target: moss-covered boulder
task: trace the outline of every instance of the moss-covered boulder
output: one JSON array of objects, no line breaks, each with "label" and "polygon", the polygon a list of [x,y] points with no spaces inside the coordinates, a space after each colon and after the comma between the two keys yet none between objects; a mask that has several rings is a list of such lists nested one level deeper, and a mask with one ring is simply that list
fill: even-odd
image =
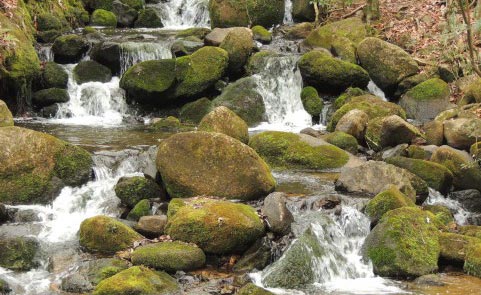
[{"label": "moss-covered boulder", "polygon": [[267,131],[255,135],[251,137],[249,144],[261,157],[274,167],[284,169],[303,169],[322,170],[338,168],[342,167],[349,161],[349,155],[337,147],[326,143],[321,140],[317,140],[314,142],[309,141],[309,136],[302,134],[298,135],[293,133],[272,131]]},{"label": "moss-covered boulder", "polygon": [[49,201],[65,185],[77,186],[87,182],[91,175],[92,161],[90,154],[83,149],[67,143],[47,134],[18,127],[1,127],[0,132],[1,143],[0,148],[0,157],[2,164],[0,168],[0,202],[11,204],[22,204],[43,203]]},{"label": "moss-covered boulder", "polygon": [[464,271],[470,275],[475,276],[481,278],[481,244],[480,242],[469,245],[468,248],[467,246],[464,265],[463,267]]},{"label": "moss-covered boulder", "polygon": [[262,96],[256,89],[257,85],[253,77],[247,77],[238,80],[235,82],[228,85],[217,98],[212,101],[212,107],[225,106],[234,112],[246,122],[249,126],[253,126],[263,121],[264,121],[265,111],[265,107]]},{"label": "moss-covered boulder", "polygon": [[73,34],[69,34],[71,35],[66,35],[56,38],[52,47],[52,50],[54,54],[54,61],[61,64],[76,63],[80,61],[84,54],[88,51],[90,46],[88,41],[84,37]]},{"label": "moss-covered boulder", "polygon": [[181,108],[179,115],[179,119],[183,122],[187,123],[196,124],[200,123],[203,117],[209,113],[212,107],[212,102],[207,98],[205,97],[186,104]]},{"label": "moss-covered boulder", "polygon": [[441,232],[439,235],[439,240],[441,252],[440,253],[440,257],[450,262],[465,262],[466,254],[470,247],[474,246],[476,244],[481,242],[481,240],[471,237],[455,233]]},{"label": "moss-covered boulder", "polygon": [[358,148],[358,143],[356,138],[349,134],[340,131],[336,131],[332,133],[330,133],[322,137],[325,141],[331,144],[349,152],[353,154],[357,154]]},{"label": "moss-covered boulder", "polygon": [[163,27],[163,25],[161,19],[157,13],[153,8],[148,8],[141,10],[139,13],[138,18],[135,22],[135,27],[140,28],[159,28]]},{"label": "moss-covered boulder", "polygon": [[396,115],[382,117],[373,119],[368,122],[365,137],[366,142],[370,148],[376,151],[382,150],[383,148],[390,147],[394,147],[400,144],[407,143],[411,143],[414,139],[418,137],[422,138],[423,136],[417,128],[400,117]]},{"label": "moss-covered boulder", "polygon": [[370,95],[363,95],[361,96],[353,97],[333,114],[329,122],[327,127],[328,131],[334,131],[336,127],[338,122],[345,114],[354,109],[360,110],[364,112],[368,115],[369,119],[388,116],[392,115],[396,115],[404,119],[407,117],[404,110],[396,104],[384,101],[376,96]]},{"label": "moss-covered boulder", "polygon": [[83,61],[79,63],[75,67],[73,71],[75,81],[79,84],[82,84],[88,82],[100,82],[104,83],[110,81],[112,77],[111,71],[108,67],[104,66],[93,60]]},{"label": "moss-covered boulder", "polygon": [[370,200],[365,209],[365,213],[370,219],[372,223],[377,223],[385,213],[395,209],[408,206],[415,207],[414,200],[409,198],[405,195],[395,186],[391,186],[390,188],[378,194],[372,199]]},{"label": "moss-covered boulder", "polygon": [[13,126],[14,124],[12,113],[10,111],[8,107],[4,101],[0,100],[0,127],[2,127]]},{"label": "moss-covered boulder", "polygon": [[115,14],[113,12],[102,9],[97,9],[92,13],[91,20],[91,25],[96,26],[112,27],[116,27],[117,25],[117,18]]},{"label": "moss-covered boulder", "polygon": [[323,101],[319,96],[318,92],[317,91],[314,87],[309,86],[303,88],[301,94],[301,98],[303,105],[304,109],[312,116],[319,117],[322,111],[323,107]]},{"label": "moss-covered boulder", "polygon": [[116,194],[123,204],[131,208],[144,199],[161,198],[163,194],[161,189],[157,183],[152,179],[148,177],[136,176],[131,177],[124,177],[120,178],[114,188]]},{"label": "moss-covered boulder", "polygon": [[366,88],[369,82],[369,75],[364,69],[357,65],[334,58],[325,52],[323,51],[312,51],[303,55],[299,61],[298,65],[302,76],[307,85],[315,87],[319,91],[325,93],[341,93],[349,87],[353,87]]},{"label": "moss-covered boulder", "polygon": [[452,172],[454,177],[453,184],[456,189],[476,189],[481,191],[481,170],[476,162],[475,163],[468,153],[454,149],[448,146],[442,146],[434,151],[431,157],[431,161],[438,163],[446,167]]},{"label": "moss-covered boulder", "polygon": [[285,34],[286,39],[291,40],[305,39],[312,32],[314,28],[314,24],[310,22],[305,22],[301,23],[295,24],[292,26],[287,28],[286,31],[286,36]]},{"label": "moss-covered boulder", "polygon": [[469,149],[472,145],[478,141],[478,139],[481,135],[481,118],[456,118],[444,121],[444,136],[446,140],[448,145],[455,148],[464,149]]},{"label": "moss-covered boulder", "polygon": [[352,135],[356,140],[360,143],[364,142],[364,138],[366,129],[369,119],[368,115],[364,112],[357,109],[353,109],[341,117],[338,122],[336,126],[335,131],[344,133]]},{"label": "moss-covered boulder", "polygon": [[444,129],[443,122],[434,120],[435,121],[430,121],[425,123],[422,127],[423,132],[425,136],[426,142],[426,144],[431,145],[441,146],[443,144],[444,138]]},{"label": "moss-covered boulder", "polygon": [[64,103],[69,101],[70,99],[69,93],[65,89],[55,88],[48,88],[50,89],[46,89],[40,90],[38,91],[33,94],[32,99],[35,105],[39,107],[42,107],[49,106],[56,103]]},{"label": "moss-covered boulder", "polygon": [[249,140],[248,127],[246,123],[238,116],[234,112],[223,106],[221,106],[214,109],[205,116],[201,121],[198,127],[198,131],[215,132],[222,133],[230,136],[246,144],[247,144]]},{"label": "moss-covered boulder", "polygon": [[454,223],[455,221],[454,217],[451,211],[448,207],[441,205],[433,204],[435,205],[423,205],[423,210],[431,212],[436,218],[436,222],[440,225],[444,226],[448,226]]},{"label": "moss-covered boulder", "polygon": [[99,215],[94,217],[89,218],[83,221],[80,226],[79,239],[81,246],[90,252],[96,252],[108,254],[112,254],[118,251],[124,250],[132,246],[134,241],[141,239],[142,236],[126,225],[121,222],[106,216]]},{"label": "moss-covered boulder", "polygon": [[115,275],[100,282],[96,287],[92,294],[95,295],[130,295],[134,294],[151,295],[166,295],[177,294],[180,290],[179,286],[175,279],[164,272],[159,272],[153,271],[148,268],[141,266],[134,266],[120,272]]},{"label": "moss-covered boulder", "polygon": [[341,37],[347,38],[351,42],[356,45],[364,39],[367,35],[366,25],[362,21],[359,17],[354,17],[324,25],[318,28],[311,32],[304,42],[304,44],[313,48],[318,47],[327,48],[325,49],[331,50],[333,42],[336,38]]},{"label": "moss-covered boulder", "polygon": [[[113,11],[114,6],[113,2],[115,2],[115,0],[82,0],[83,3],[86,9],[91,12],[97,9],[102,9],[110,11]],[[138,11],[144,7],[145,1],[143,0],[120,0],[123,4],[127,5],[132,8]]]},{"label": "moss-covered boulder", "polygon": [[292,16],[296,21],[300,22],[304,21],[308,22],[312,22],[315,21],[315,12],[314,7],[309,0],[296,0],[292,1]]},{"label": "moss-covered boulder", "polygon": [[128,5],[123,3],[119,0],[114,0],[112,3],[112,12],[116,15],[117,21],[117,26],[120,27],[133,27],[134,25],[135,20],[139,17],[139,13],[133,8]]},{"label": "moss-covered boulder", "polygon": [[0,252],[0,266],[6,268],[16,271],[27,271],[39,265],[35,260],[35,257],[39,249],[39,243],[35,239],[29,238],[20,237],[14,238],[7,238],[3,237],[0,240],[0,249],[3,249]]},{"label": "moss-covered boulder", "polygon": [[246,71],[248,75],[251,75],[258,74],[265,70],[266,67],[270,57],[275,57],[280,56],[280,54],[274,51],[268,50],[265,50],[258,52],[251,55],[246,66]]},{"label": "moss-covered boulder", "polygon": [[368,94],[370,93],[359,88],[355,88],[349,87],[346,91],[336,98],[333,105],[336,110],[340,108],[345,104],[349,102],[352,98]]},{"label": "moss-covered boulder", "polygon": [[463,106],[468,104],[477,103],[481,103],[481,79],[477,79],[471,83],[467,88],[463,97],[458,103],[459,106]]},{"label": "moss-covered boulder", "polygon": [[228,53],[229,59],[229,73],[234,74],[239,74],[244,67],[247,62],[249,57],[253,50],[253,46],[252,33],[249,29],[243,28],[232,28],[226,36],[220,45],[220,48],[224,49]]},{"label": "moss-covered boulder", "polygon": [[240,0],[209,0],[209,11],[212,28],[241,27],[245,27],[249,25],[261,25],[265,27],[270,27],[282,23],[284,15],[285,5],[285,0],[250,0],[246,1]]},{"label": "moss-covered boulder", "polygon": [[428,184],[428,186],[444,194],[450,191],[453,181],[453,175],[451,171],[444,166],[440,164],[420,159],[407,158],[403,157],[391,157],[386,160],[386,162],[405,169],[420,177],[422,179]]},{"label": "moss-covered boulder", "polygon": [[92,49],[90,52],[90,58],[105,66],[109,68],[114,75],[119,75],[121,71],[121,49],[119,43],[107,41],[103,41],[93,45]]},{"label": "moss-covered boulder", "polygon": [[264,44],[267,44],[271,42],[272,40],[272,33],[270,32],[265,28],[262,26],[258,25],[253,27],[252,26],[252,31],[254,40],[258,41]]},{"label": "moss-covered boulder", "polygon": [[257,154],[254,150],[231,137],[220,133],[204,132],[187,132],[174,135],[163,141],[159,146],[156,163],[170,197],[192,197],[202,195],[222,197],[230,199],[252,200],[266,195],[274,189],[275,181],[267,165]]},{"label": "moss-covered boulder", "polygon": [[238,253],[245,250],[260,237],[264,235],[264,225],[254,208],[247,205],[225,201],[220,201],[204,198],[196,198],[186,202],[185,205],[179,208],[174,215],[170,214],[166,229],[166,233],[170,235],[173,239],[197,244],[205,253],[220,254]]},{"label": "moss-covered boulder", "polygon": [[53,62],[47,62],[44,66],[41,75],[40,79],[40,83],[41,87],[45,89],[52,88],[57,88],[66,89],[68,82],[68,75],[63,67]]},{"label": "moss-covered boulder", "polygon": [[152,213],[151,210],[151,205],[149,200],[145,199],[140,201],[130,210],[130,211],[127,216],[127,220],[138,221],[141,217],[150,215]]},{"label": "moss-covered boulder", "polygon": [[392,44],[377,38],[368,37],[359,44],[357,49],[357,53],[362,67],[368,71],[371,78],[388,96],[392,95],[396,90],[399,83],[404,79],[412,75],[415,75],[419,70],[418,65],[410,55],[398,46]]},{"label": "moss-covered boulder", "polygon": [[150,244],[136,249],[131,256],[131,260],[134,265],[142,265],[159,270],[163,270],[168,272],[185,271],[193,270],[204,266],[206,258],[205,255],[201,249],[194,245],[176,241],[174,242],[165,242]]},{"label": "moss-covered boulder", "polygon": [[274,293],[273,293],[255,285],[256,284],[250,283],[241,288],[237,291],[236,295],[274,295]]},{"label": "moss-covered boulder", "polygon": [[382,217],[380,221],[370,233],[365,240],[363,247],[364,256],[368,258],[372,261],[375,273],[382,276],[397,277],[416,277],[435,272],[438,268],[438,260],[440,253],[440,247],[438,237],[438,230],[432,221],[433,215],[414,207],[402,207],[388,212]]},{"label": "moss-covered boulder", "polygon": [[441,112],[449,108],[450,102],[449,100],[450,92],[448,84],[439,78],[433,78],[419,84],[405,93],[399,103],[401,107],[403,107],[408,117],[416,120],[427,121],[434,119]]}]

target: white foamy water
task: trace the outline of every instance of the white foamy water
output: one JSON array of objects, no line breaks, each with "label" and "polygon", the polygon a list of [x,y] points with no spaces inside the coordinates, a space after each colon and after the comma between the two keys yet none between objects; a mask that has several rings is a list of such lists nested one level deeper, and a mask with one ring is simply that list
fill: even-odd
[{"label": "white foamy water", "polygon": [[469,220],[473,215],[472,213],[465,209],[463,207],[457,200],[451,199],[444,196],[439,192],[429,187],[429,195],[424,204],[431,205],[441,205],[449,208],[451,212],[454,212],[453,216],[457,224],[461,225],[465,225],[469,224]]},{"label": "white foamy water", "polygon": [[121,75],[127,71],[130,67],[140,62],[151,60],[169,59],[173,57],[170,49],[171,45],[170,41],[166,40],[161,42],[124,42],[120,44],[120,49]]},{"label": "white foamy water", "polygon": [[263,98],[266,110],[267,122],[258,126],[251,130],[285,130],[298,131],[304,128],[312,126],[312,118],[304,109],[300,96],[303,85],[301,74],[297,66],[298,56],[290,55],[292,56],[270,57],[268,58],[265,69],[261,73],[254,75],[257,85],[257,89]]},{"label": "white foamy water", "polygon": [[285,0],[285,10],[283,23],[286,24],[291,24],[295,21],[293,21],[292,10],[292,4],[293,6],[292,0]]},{"label": "white foamy water", "polygon": [[169,0],[165,1],[160,1],[160,3],[149,6],[155,9],[159,15],[165,28],[172,29],[178,29],[196,27],[210,27],[210,18],[208,8],[209,0]]},{"label": "white foamy water", "polygon": [[370,80],[367,87],[369,92],[372,94],[381,98],[385,101],[388,101],[383,90],[378,87],[372,80]]}]

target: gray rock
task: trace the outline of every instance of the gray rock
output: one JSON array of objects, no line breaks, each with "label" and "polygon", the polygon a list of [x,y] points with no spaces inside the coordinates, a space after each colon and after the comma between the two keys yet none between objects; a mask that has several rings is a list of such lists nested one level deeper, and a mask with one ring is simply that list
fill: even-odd
[{"label": "gray rock", "polygon": [[466,190],[453,192],[448,195],[449,198],[459,201],[464,208],[471,212],[476,213],[481,213],[481,192],[475,189],[470,189]]},{"label": "gray rock", "polygon": [[369,119],[368,115],[364,111],[356,109],[353,109],[345,114],[337,123],[335,131],[339,131],[344,132],[353,136],[360,142],[362,142],[364,138],[366,127],[368,123]]},{"label": "gray rock", "polygon": [[153,216],[142,216],[134,227],[134,229],[143,235],[149,238],[155,238],[161,236],[164,232],[165,225],[167,224],[167,216],[163,215],[159,216],[155,215]]},{"label": "gray rock", "polygon": [[271,241],[267,237],[263,237],[255,242],[243,255],[233,268],[234,271],[239,272],[249,272],[255,269],[258,270],[262,270],[270,263],[271,259]]},{"label": "gray rock", "polygon": [[117,16],[117,22],[119,27],[133,27],[134,23],[138,16],[138,12],[134,9],[118,0],[115,0],[112,4],[112,9],[113,13]]},{"label": "gray rock", "polygon": [[386,150],[382,152],[382,159],[385,160],[391,157],[400,156],[404,156],[406,149],[410,146],[407,144],[401,144],[397,146],[390,149]]},{"label": "gray rock", "polygon": [[74,273],[74,274],[68,276],[62,279],[61,285],[61,289],[68,292],[77,293],[84,293],[93,290],[93,285],[89,282],[87,277],[83,275],[78,273]]},{"label": "gray rock", "polygon": [[294,220],[292,213],[289,210],[286,205],[286,193],[274,192],[269,195],[265,198],[263,207],[262,208],[262,212],[267,218],[269,229],[273,232],[277,234],[284,235],[288,234],[291,230],[291,224]]},{"label": "gray rock", "polygon": [[36,222],[41,220],[36,211],[32,209],[28,209],[24,210],[19,210],[14,214],[13,219],[14,222],[21,223]]},{"label": "gray rock", "polygon": [[214,46],[219,46],[224,40],[228,33],[234,29],[235,28],[214,28],[210,33],[206,35],[205,40],[204,38],[205,45]]}]

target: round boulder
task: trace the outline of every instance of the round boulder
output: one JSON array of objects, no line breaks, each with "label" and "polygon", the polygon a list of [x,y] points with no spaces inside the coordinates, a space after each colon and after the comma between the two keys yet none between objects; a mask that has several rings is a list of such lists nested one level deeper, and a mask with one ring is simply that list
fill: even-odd
[{"label": "round boulder", "polygon": [[54,61],[58,63],[63,64],[76,63],[80,61],[83,56],[88,50],[90,46],[88,41],[84,37],[73,34],[69,34],[71,35],[66,35],[56,38],[52,47],[52,50],[54,54]]},{"label": "round boulder", "polygon": [[232,74],[237,74],[241,72],[247,62],[249,57],[253,50],[253,40],[252,31],[246,28],[233,28],[226,36],[219,47],[227,51],[229,58],[229,72]]},{"label": "round boulder", "polygon": [[344,132],[351,135],[356,138],[358,142],[363,142],[366,128],[369,120],[369,118],[367,114],[361,110],[353,109],[348,112],[341,117],[338,122],[336,126],[335,131]]},{"label": "round boulder", "polygon": [[33,94],[32,99],[35,105],[39,107],[44,107],[49,106],[56,103],[64,103],[69,101],[70,99],[69,93],[65,89],[55,88],[48,88],[50,89],[46,89],[40,90],[38,91]]},{"label": "round boulder", "polygon": [[163,25],[161,20],[156,11],[152,8],[146,8],[148,9],[141,10],[138,15],[138,19],[135,21],[135,25],[133,25],[137,28],[159,28],[163,27]]},{"label": "round boulder", "polygon": [[247,144],[249,140],[248,127],[246,123],[238,116],[233,112],[226,107],[222,106],[216,108],[206,115],[201,121],[198,127],[199,131],[213,132],[222,133],[230,136],[246,144]]},{"label": "round boulder", "polygon": [[319,117],[322,111],[323,107],[323,101],[319,96],[318,91],[313,87],[309,86],[303,88],[301,94],[301,98],[303,105],[304,109],[312,116],[317,117]]},{"label": "round boulder", "polygon": [[405,195],[395,186],[391,186],[390,188],[378,194],[372,199],[370,200],[365,209],[365,213],[370,219],[372,224],[376,224],[381,218],[385,213],[395,209],[407,206],[415,207],[414,200],[409,198]]},{"label": "round boulder", "polygon": [[115,14],[113,12],[102,9],[97,9],[92,13],[91,20],[91,25],[96,26],[112,27],[116,27],[117,23],[117,18]]},{"label": "round boulder", "polygon": [[245,27],[249,25],[261,25],[265,27],[270,27],[282,23],[284,15],[285,5],[285,0],[255,0],[251,1],[233,0],[213,0],[209,2],[209,10],[212,28],[222,27],[220,28],[233,27]]},{"label": "round boulder", "polygon": [[289,210],[286,205],[286,201],[287,201],[285,193],[276,192],[270,194],[265,198],[263,206],[261,210],[263,215],[267,218],[269,229],[273,232],[282,235],[288,235],[291,231],[291,223],[294,222],[294,218],[292,214]]},{"label": "round boulder", "polygon": [[138,176],[132,177],[124,177],[120,178],[116,185],[114,189],[117,196],[121,201],[125,205],[132,208],[143,199],[147,199],[158,198],[162,197],[162,191],[158,184],[153,180],[151,178]]},{"label": "round boulder", "polygon": [[82,84],[88,82],[100,82],[105,83],[111,80],[112,74],[109,68],[104,66],[100,64],[95,61],[89,60],[91,61],[83,61],[78,64],[73,70],[74,78],[78,84]]},{"label": "round boulder", "polygon": [[43,70],[41,74],[41,84],[42,88],[46,89],[51,88],[57,88],[66,89],[68,82],[68,75],[63,67],[53,62],[47,62],[44,66]]}]

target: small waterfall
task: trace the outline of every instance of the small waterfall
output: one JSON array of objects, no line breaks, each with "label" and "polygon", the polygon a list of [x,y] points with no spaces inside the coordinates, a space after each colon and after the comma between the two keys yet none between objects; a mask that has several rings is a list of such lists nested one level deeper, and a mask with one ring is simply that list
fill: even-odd
[{"label": "small waterfall", "polygon": [[453,199],[447,198],[440,193],[436,191],[429,187],[429,195],[425,202],[426,205],[441,205],[449,208],[451,212],[454,212],[454,217],[457,224],[461,225],[465,225],[470,224],[473,220],[473,218],[479,217],[465,209],[458,201]]},{"label": "small waterfall", "polygon": [[[132,149],[116,152],[100,152],[93,157],[94,163],[95,180],[89,182],[81,187],[65,187],[51,205],[34,205],[8,206],[21,210],[34,210],[40,219],[39,223],[41,230],[38,236],[42,252],[49,256],[63,249],[77,249],[77,233],[82,221],[90,217],[100,215],[119,216],[118,206],[119,201],[113,189],[119,178],[123,176],[129,176],[140,175],[151,171],[151,165],[154,161],[156,153],[156,147],[151,147],[146,150],[142,149]],[[49,273],[48,268],[48,256],[44,258],[40,267],[27,272],[14,272],[0,267],[0,277],[8,282],[13,290],[12,294],[39,295],[55,293],[50,290],[51,283],[58,283],[63,273]],[[74,265],[66,265],[66,267],[74,267]]]},{"label": "small waterfall", "polygon": [[292,7],[293,5],[292,0],[285,0],[285,11],[283,23],[286,24],[291,24],[295,21],[293,21],[292,11]]},{"label": "small waterfall", "polygon": [[172,54],[170,49],[171,45],[171,42],[163,42],[165,41],[156,43],[152,42],[124,42],[120,44],[121,54],[120,58],[121,64],[121,74],[125,73],[130,67],[140,62],[145,61],[152,60],[167,59],[172,58]]},{"label": "small waterfall", "polygon": [[257,85],[257,89],[262,96],[265,105],[268,124],[263,124],[257,128],[261,129],[265,128],[286,129],[304,128],[312,125],[312,121],[311,117],[304,109],[300,95],[303,87],[301,74],[297,66],[298,56],[290,55],[292,56],[268,57],[265,69],[260,73],[255,75]]},{"label": "small waterfall", "polygon": [[111,126],[121,124],[127,112],[128,108],[124,95],[124,91],[119,86],[119,77],[113,77],[112,80],[106,83],[96,82],[89,82],[78,85],[73,78],[73,70],[76,65],[66,65],[65,68],[69,74],[68,88],[68,92],[70,96],[70,101],[65,103],[59,104],[59,108],[55,118],[48,121],[55,123],[81,125],[92,125]]},{"label": "small waterfall", "polygon": [[36,48],[39,59],[42,62],[50,62],[54,61],[54,56],[51,45],[40,45]]},{"label": "small waterfall", "polygon": [[167,0],[150,6],[156,9],[160,17],[165,28],[174,29],[196,27],[210,27],[210,18],[208,8],[208,0]]},{"label": "small waterfall", "polygon": [[381,89],[371,80],[368,84],[367,88],[370,93],[381,98],[385,101],[388,101],[385,95],[385,94],[382,89]]}]

